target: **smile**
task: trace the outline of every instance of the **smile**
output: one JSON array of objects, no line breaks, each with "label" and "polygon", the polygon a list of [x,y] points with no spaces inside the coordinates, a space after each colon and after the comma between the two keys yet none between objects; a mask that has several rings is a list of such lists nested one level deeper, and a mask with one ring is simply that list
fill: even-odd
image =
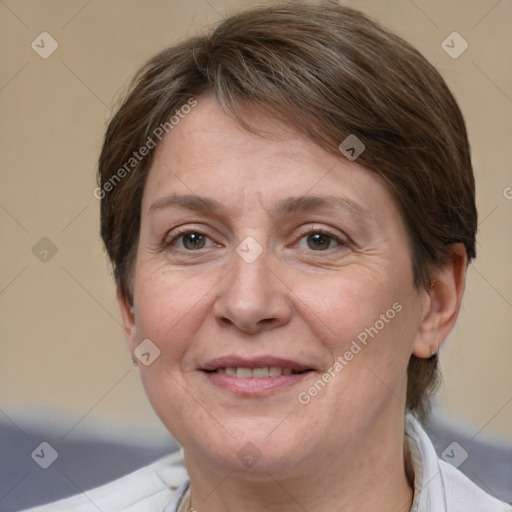
[{"label": "smile", "polygon": [[313,368],[309,367],[302,363],[269,355],[245,358],[234,356],[221,357],[206,362],[199,368],[210,384],[223,391],[238,397],[263,397],[268,396],[295,385],[302,381],[305,377],[315,372]]},{"label": "smile", "polygon": [[279,377],[282,375],[289,375],[303,373],[305,371],[298,371],[288,367],[270,366],[272,367],[264,366],[266,367],[254,368],[254,369],[242,367],[234,367],[218,368],[211,373],[221,374],[240,379],[257,378]]}]

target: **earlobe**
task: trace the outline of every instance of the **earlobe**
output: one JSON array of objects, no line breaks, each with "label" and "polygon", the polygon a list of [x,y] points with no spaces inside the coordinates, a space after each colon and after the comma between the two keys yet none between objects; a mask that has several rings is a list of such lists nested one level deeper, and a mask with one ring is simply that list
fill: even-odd
[{"label": "earlobe", "polygon": [[430,289],[421,291],[425,294],[425,299],[421,322],[413,347],[413,354],[420,358],[428,358],[436,353],[453,328],[459,312],[464,291],[467,260],[464,244],[453,244],[448,261],[437,269],[433,277],[433,281]]}]

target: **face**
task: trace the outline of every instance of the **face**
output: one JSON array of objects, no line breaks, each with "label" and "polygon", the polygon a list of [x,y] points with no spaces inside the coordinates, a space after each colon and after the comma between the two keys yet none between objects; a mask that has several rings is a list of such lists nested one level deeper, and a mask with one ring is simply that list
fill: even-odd
[{"label": "face", "polygon": [[[406,230],[392,198],[379,176],[342,157],[331,155],[290,128],[276,123],[255,111],[249,113],[252,124],[266,135],[248,133],[226,114],[213,97],[206,97],[170,132],[156,152],[143,195],[140,232],[133,289],[135,316],[128,340],[132,353],[142,341],[151,364],[139,364],[142,380],[153,407],[173,436],[183,445],[189,457],[237,471],[248,469],[250,457],[262,457],[254,468],[260,471],[303,471],[315,461],[332,459],[372,441],[384,440],[403,420],[407,364],[417,339],[426,302],[424,294],[414,289]],[[125,306],[125,324],[131,322]]]}]

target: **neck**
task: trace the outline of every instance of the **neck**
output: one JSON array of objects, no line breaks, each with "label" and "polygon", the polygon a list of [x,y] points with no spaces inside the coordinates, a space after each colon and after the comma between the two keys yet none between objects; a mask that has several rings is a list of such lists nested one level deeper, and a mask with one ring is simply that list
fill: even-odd
[{"label": "neck", "polygon": [[359,442],[351,442],[341,451],[313,455],[291,472],[273,472],[271,468],[261,468],[257,479],[238,474],[231,470],[219,471],[218,466],[206,464],[185,451],[192,492],[191,501],[193,509],[199,512],[227,512],[243,510],[249,512],[265,510],[271,512],[302,512],[306,510],[321,510],[325,512],[355,511],[364,512],[378,510],[382,512],[409,512],[414,497],[406,472],[407,459],[404,450],[403,420],[392,433],[386,428],[386,435],[381,435],[372,428],[358,436]]}]

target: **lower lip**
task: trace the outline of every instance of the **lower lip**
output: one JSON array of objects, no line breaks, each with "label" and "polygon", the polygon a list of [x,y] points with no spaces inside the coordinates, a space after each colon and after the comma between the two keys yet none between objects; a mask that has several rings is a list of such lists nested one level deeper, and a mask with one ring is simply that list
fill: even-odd
[{"label": "lower lip", "polygon": [[277,377],[249,378],[238,378],[212,372],[203,372],[208,379],[213,385],[240,396],[255,396],[268,394],[273,391],[278,390],[292,386],[300,382],[312,372],[308,371],[303,373],[298,374],[282,375]]}]

